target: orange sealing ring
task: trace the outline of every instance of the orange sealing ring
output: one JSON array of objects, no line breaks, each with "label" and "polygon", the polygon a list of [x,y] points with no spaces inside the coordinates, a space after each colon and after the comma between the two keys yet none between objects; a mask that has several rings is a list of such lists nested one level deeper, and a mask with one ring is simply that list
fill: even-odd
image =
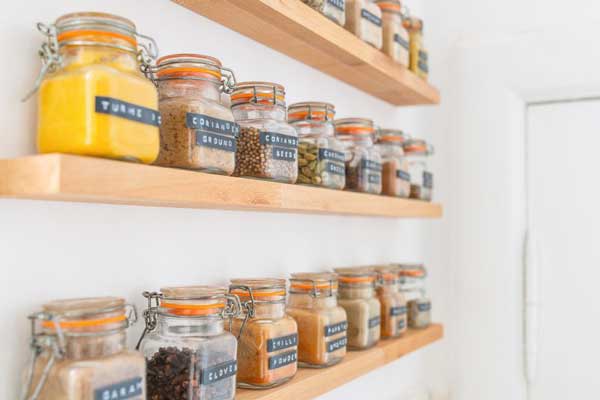
[{"label": "orange sealing ring", "polygon": [[405,151],[412,152],[424,152],[427,150],[426,146],[420,145],[408,145],[410,146],[405,146]]},{"label": "orange sealing ring", "polygon": [[[118,316],[99,319],[82,320],[64,321],[59,321],[58,324],[61,328],[80,328],[93,327],[100,326],[123,321],[128,318],[124,315],[120,315]],[[56,328],[56,323],[52,321],[42,321],[42,327],[47,328]]]},{"label": "orange sealing ring", "polygon": [[176,315],[188,315],[192,316],[197,315],[204,315],[213,314],[218,312],[222,310],[225,306],[223,303],[219,304],[182,304],[168,303],[162,302],[160,305],[161,308],[169,309],[169,313]]},{"label": "orange sealing ring", "polygon": [[212,75],[218,79],[220,79],[222,76],[220,72],[202,68],[186,67],[176,67],[172,68],[165,68],[161,70],[156,73],[159,78],[166,75],[171,76],[177,77],[192,76],[196,76],[204,74]]},{"label": "orange sealing ring", "polygon": [[340,127],[336,127],[336,132],[352,134],[368,133],[372,133],[375,129],[372,127],[367,127],[347,126],[338,126]]},{"label": "orange sealing ring", "polygon": [[404,138],[401,136],[397,136],[387,135],[385,136],[381,136],[380,135],[379,140],[386,142],[404,142]]},{"label": "orange sealing ring", "polygon": [[330,289],[330,288],[334,290],[338,288],[338,284],[336,283],[335,282],[332,286],[330,283],[315,283],[314,285],[306,284],[295,283],[291,283],[291,288],[298,289],[304,289],[308,290],[313,289]]},{"label": "orange sealing ring", "polygon": [[353,277],[343,276],[339,276],[338,279],[340,282],[347,283],[367,283],[372,282],[376,279],[375,278],[374,276],[363,276]]},{"label": "orange sealing ring", "polygon": [[378,2],[377,4],[381,10],[386,10],[401,11],[401,6],[392,2]]},{"label": "orange sealing ring", "polygon": [[[255,97],[255,93],[239,93],[231,96],[231,101],[238,100],[248,100]],[[274,94],[270,93],[256,93],[256,97],[259,98],[263,98],[272,99]],[[277,95],[276,98],[279,101],[284,101],[285,97],[281,95]]]},{"label": "orange sealing ring", "polygon": [[[319,121],[327,119],[325,117],[329,119],[333,119],[334,115],[333,113],[327,113],[323,111],[313,111],[310,113],[311,115],[311,119],[317,120]],[[300,111],[289,114],[288,115],[288,119],[296,119],[301,120],[305,119],[309,115],[308,111]]]},{"label": "orange sealing ring", "polygon": [[[252,294],[253,298],[264,297],[268,297],[285,296],[286,292],[283,290],[275,292],[259,291],[254,291],[253,289]],[[245,297],[250,297],[250,292],[242,290],[234,290],[230,293],[240,296]]]},{"label": "orange sealing ring", "polygon": [[397,279],[398,277],[398,275],[391,273],[382,273],[384,274],[380,274],[381,278],[385,281],[392,281]]},{"label": "orange sealing ring", "polygon": [[83,35],[94,35],[105,36],[120,39],[126,41],[134,46],[137,46],[137,40],[130,36],[115,32],[104,31],[100,30],[74,30],[72,31],[63,32],[57,35],[57,39],[59,42]]}]

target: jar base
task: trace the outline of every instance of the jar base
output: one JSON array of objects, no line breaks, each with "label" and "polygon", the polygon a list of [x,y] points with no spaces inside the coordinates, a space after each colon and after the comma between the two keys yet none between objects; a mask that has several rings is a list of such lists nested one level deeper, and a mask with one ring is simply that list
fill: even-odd
[{"label": "jar base", "polygon": [[353,351],[361,351],[368,350],[372,348],[378,344],[378,341],[375,342],[365,347],[362,347],[348,346],[347,349]]},{"label": "jar base", "polygon": [[330,367],[340,363],[343,359],[343,357],[340,357],[328,363],[324,364],[312,364],[299,361],[298,366],[302,368],[313,369],[321,369]]},{"label": "jar base", "polygon": [[266,385],[256,385],[239,382],[237,383],[237,387],[242,389],[259,390],[265,390],[277,387],[288,382],[289,381],[295,376],[295,374],[294,375],[282,379],[270,384]]}]

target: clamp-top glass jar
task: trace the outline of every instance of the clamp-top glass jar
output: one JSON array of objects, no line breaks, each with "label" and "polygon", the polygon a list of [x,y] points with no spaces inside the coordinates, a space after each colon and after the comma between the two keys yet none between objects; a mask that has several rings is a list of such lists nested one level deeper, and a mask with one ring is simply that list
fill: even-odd
[{"label": "clamp-top glass jar", "polygon": [[192,54],[175,54],[160,58],[151,70],[159,91],[159,108],[162,119],[160,130],[161,143],[159,155],[156,164],[161,166],[191,169],[220,174],[231,175],[235,167],[235,157],[237,137],[239,133],[239,127],[234,121],[233,115],[230,109],[221,104],[220,99],[222,93],[231,91],[236,81],[231,70],[224,68],[218,59],[204,55]]},{"label": "clamp-top glass jar", "polygon": [[[158,98],[156,88],[141,72],[139,68],[146,69],[156,54],[156,47],[153,40],[137,33],[134,23],[122,17],[103,13],[85,12],[63,15],[50,27],[38,23],[38,28],[47,38],[40,51],[44,64],[36,85],[39,89],[38,138],[38,150],[43,153],[58,152],[112,158],[152,164],[158,154],[160,117],[158,111]],[[141,37],[146,44],[137,41]]]},{"label": "clamp-top glass jar", "polygon": [[348,320],[348,332],[347,330],[348,341],[347,345],[350,350],[360,350],[367,349],[375,345],[379,341],[380,337],[381,310],[380,303],[375,296],[375,281],[376,275],[371,269],[365,268],[339,268],[334,270],[338,273],[339,288],[338,301],[341,307],[345,309]]},{"label": "clamp-top glass jar", "polygon": [[378,133],[376,143],[376,147],[380,152],[382,159],[382,193],[386,195],[405,198],[409,197],[410,193],[410,180],[409,165],[403,149],[403,144],[405,141],[405,135],[401,130],[381,129]]},{"label": "clamp-top glass jar", "polygon": [[298,154],[298,183],[310,184],[335,189],[343,189],[345,185],[345,159],[344,148],[340,142],[335,136],[335,128],[333,124],[333,119],[335,115],[335,109],[332,104],[320,102],[303,102],[290,105],[288,111],[288,120],[296,129],[299,137]]},{"label": "clamp-top glass jar", "polygon": [[346,334],[348,323],[345,310],[337,304],[337,296],[338,288],[337,275],[330,273],[295,273],[290,280],[290,292],[287,313],[295,319],[298,325],[299,340],[298,353],[298,359],[301,366],[321,368],[333,365],[342,360],[346,353],[347,338]]},{"label": "clamp-top glass jar", "polygon": [[382,12],[373,0],[346,0],[346,21],[345,28],[367,43],[379,49],[382,48]]},{"label": "clamp-top glass jar", "polygon": [[404,150],[409,163],[409,169],[411,184],[410,198],[428,201],[432,201],[433,181],[433,173],[429,170],[428,163],[428,157],[433,154],[433,147],[423,140],[419,139],[408,139],[404,145]]},{"label": "clamp-top glass jar", "polygon": [[[135,322],[137,315],[133,306],[127,306],[122,298],[107,297],[103,298],[72,299],[55,301],[45,304],[42,311],[31,316],[32,326],[32,363],[25,383],[22,399],[29,400],[66,400],[114,399],[146,400],[146,373],[145,360],[140,353],[127,350],[126,329]],[[122,393],[127,393],[127,397],[118,397]]]},{"label": "clamp-top glass jar", "polygon": [[407,302],[403,295],[399,290],[399,285],[400,279],[398,270],[392,266],[376,266],[375,270],[377,274],[377,296],[381,304],[381,338],[388,338],[398,337],[407,330]]},{"label": "clamp-top glass jar", "polygon": [[149,399],[180,399],[233,400],[235,396],[237,364],[237,342],[234,336],[224,329],[224,320],[236,316],[240,310],[239,300],[234,296],[229,295],[225,288],[209,286],[163,287],[160,292],[145,292],[144,297],[148,298],[148,308],[145,312],[146,328],[138,346],[147,359],[147,387]]},{"label": "clamp-top glass jar", "polygon": [[345,0],[301,0],[306,4],[318,11],[331,20],[340,25],[344,26],[346,20],[345,13]]},{"label": "clamp-top glass jar", "polygon": [[427,274],[425,267],[421,264],[399,264],[400,284],[400,290],[404,295],[407,301],[408,307],[408,323],[409,327],[418,329],[427,328],[431,322],[431,301],[426,294],[425,281]]},{"label": "clamp-top glass jar", "polygon": [[231,279],[230,292],[238,296],[242,304],[242,313],[233,320],[232,331],[238,338],[239,343],[238,352],[239,367],[238,372],[238,386],[253,389],[269,388],[281,385],[291,379],[297,372],[298,327],[294,319],[286,314],[286,283],[284,279]]},{"label": "clamp-top glass jar", "polygon": [[345,151],[346,189],[361,192],[376,194],[380,194],[382,189],[382,170],[381,157],[379,151],[373,146],[374,125],[372,120],[361,118],[347,118],[334,121],[336,130],[336,136],[343,144]]},{"label": "clamp-top glass jar", "polygon": [[271,179],[288,183],[295,183],[298,175],[297,147],[298,141],[296,130],[286,122],[286,108],[284,87],[278,84],[266,82],[243,82],[236,85],[231,96],[231,107],[236,121],[240,126],[240,133],[236,155],[236,162],[235,175]]},{"label": "clamp-top glass jar", "polygon": [[423,21],[420,19],[412,17],[406,17],[403,22],[404,26],[409,32],[410,44],[410,60],[409,69],[425,80],[428,76],[429,69],[428,66],[428,53],[425,48],[423,37]]},{"label": "clamp-top glass jar", "polygon": [[375,0],[382,12],[383,34],[383,52],[389,56],[398,63],[407,67],[409,66],[409,34],[403,24],[402,6],[400,0]]}]

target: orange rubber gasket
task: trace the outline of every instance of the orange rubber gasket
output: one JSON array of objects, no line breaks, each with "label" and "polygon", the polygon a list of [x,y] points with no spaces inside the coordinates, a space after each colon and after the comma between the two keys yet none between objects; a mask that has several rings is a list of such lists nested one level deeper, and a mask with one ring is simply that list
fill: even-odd
[{"label": "orange rubber gasket", "polygon": [[381,10],[388,10],[401,11],[401,6],[397,4],[393,3],[382,2],[378,2],[377,4]]},{"label": "orange rubber gasket", "polygon": [[[123,315],[118,316],[99,319],[81,320],[65,321],[61,321],[58,323],[61,328],[78,328],[93,327],[105,325],[120,322],[126,320],[127,316]],[[55,328],[56,326],[55,322],[51,321],[43,321],[41,325],[45,328]]]},{"label": "orange rubber gasket", "polygon": [[157,76],[160,77],[167,75],[176,77],[185,76],[197,76],[206,74],[211,75],[219,79],[222,77],[220,72],[202,68],[186,67],[175,67],[171,68],[164,68],[157,72]]},{"label": "orange rubber gasket", "polygon": [[400,136],[382,136],[378,138],[380,139],[378,140],[385,142],[404,142],[404,138]]},{"label": "orange rubber gasket", "polygon": [[352,134],[368,133],[372,133],[375,129],[372,127],[367,127],[347,126],[340,126],[336,127],[336,132]]},{"label": "orange rubber gasket", "polygon": [[372,282],[376,279],[375,278],[374,276],[370,276],[350,277],[341,276],[337,279],[341,282],[348,283],[367,283]]},{"label": "orange rubber gasket", "polygon": [[426,146],[416,145],[410,145],[405,147],[405,151],[412,152],[424,152],[427,150]]},{"label": "orange rubber gasket", "polygon": [[74,37],[85,35],[94,35],[105,36],[109,37],[116,38],[126,41],[134,46],[137,46],[137,40],[131,37],[120,33],[114,32],[105,31],[97,30],[74,30],[61,33],[57,35],[58,42],[70,39]]},{"label": "orange rubber gasket", "polygon": [[383,280],[388,281],[392,281],[397,279],[398,277],[398,275],[397,274],[389,273],[385,273],[380,275]]},{"label": "orange rubber gasket", "polygon": [[291,288],[297,289],[301,289],[310,290],[315,288],[316,289],[337,289],[338,287],[337,282],[332,285],[328,283],[318,283],[313,285],[309,284],[291,283]]},{"label": "orange rubber gasket", "polygon": [[168,313],[176,315],[188,315],[192,316],[197,315],[205,315],[214,314],[220,312],[225,306],[223,303],[219,304],[183,304],[169,303],[161,302],[160,307],[168,309]]},{"label": "orange rubber gasket", "polygon": [[[254,93],[239,93],[231,96],[231,100],[239,100],[237,99],[247,100],[255,97]],[[256,97],[267,98],[273,99],[273,94],[271,93],[256,93]],[[280,95],[276,95],[277,100],[283,101],[284,100],[284,96]]]},{"label": "orange rubber gasket", "polygon": [[[300,111],[289,114],[288,115],[288,119],[300,119],[298,120],[305,119],[309,115],[309,111]],[[326,113],[323,111],[312,111],[311,114],[311,118],[314,120],[325,120]],[[333,119],[334,115],[333,113],[327,113],[327,117],[330,119]]]},{"label": "orange rubber gasket", "polygon": [[[254,291],[253,289],[252,293],[253,297],[257,298],[258,297],[270,297],[285,296],[286,292],[285,290],[277,291],[278,292],[258,291]],[[250,293],[248,291],[242,290],[234,290],[230,293],[243,297],[250,297]]]}]

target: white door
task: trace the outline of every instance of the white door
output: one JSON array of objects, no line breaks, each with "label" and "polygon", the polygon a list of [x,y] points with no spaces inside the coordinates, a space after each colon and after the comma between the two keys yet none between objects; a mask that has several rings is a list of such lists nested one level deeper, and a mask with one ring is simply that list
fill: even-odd
[{"label": "white door", "polygon": [[527,160],[531,221],[539,242],[539,292],[540,310],[537,370],[537,375],[530,400],[600,399],[600,380],[598,365],[600,358],[600,111],[600,100],[592,100],[538,104],[528,106]]}]

